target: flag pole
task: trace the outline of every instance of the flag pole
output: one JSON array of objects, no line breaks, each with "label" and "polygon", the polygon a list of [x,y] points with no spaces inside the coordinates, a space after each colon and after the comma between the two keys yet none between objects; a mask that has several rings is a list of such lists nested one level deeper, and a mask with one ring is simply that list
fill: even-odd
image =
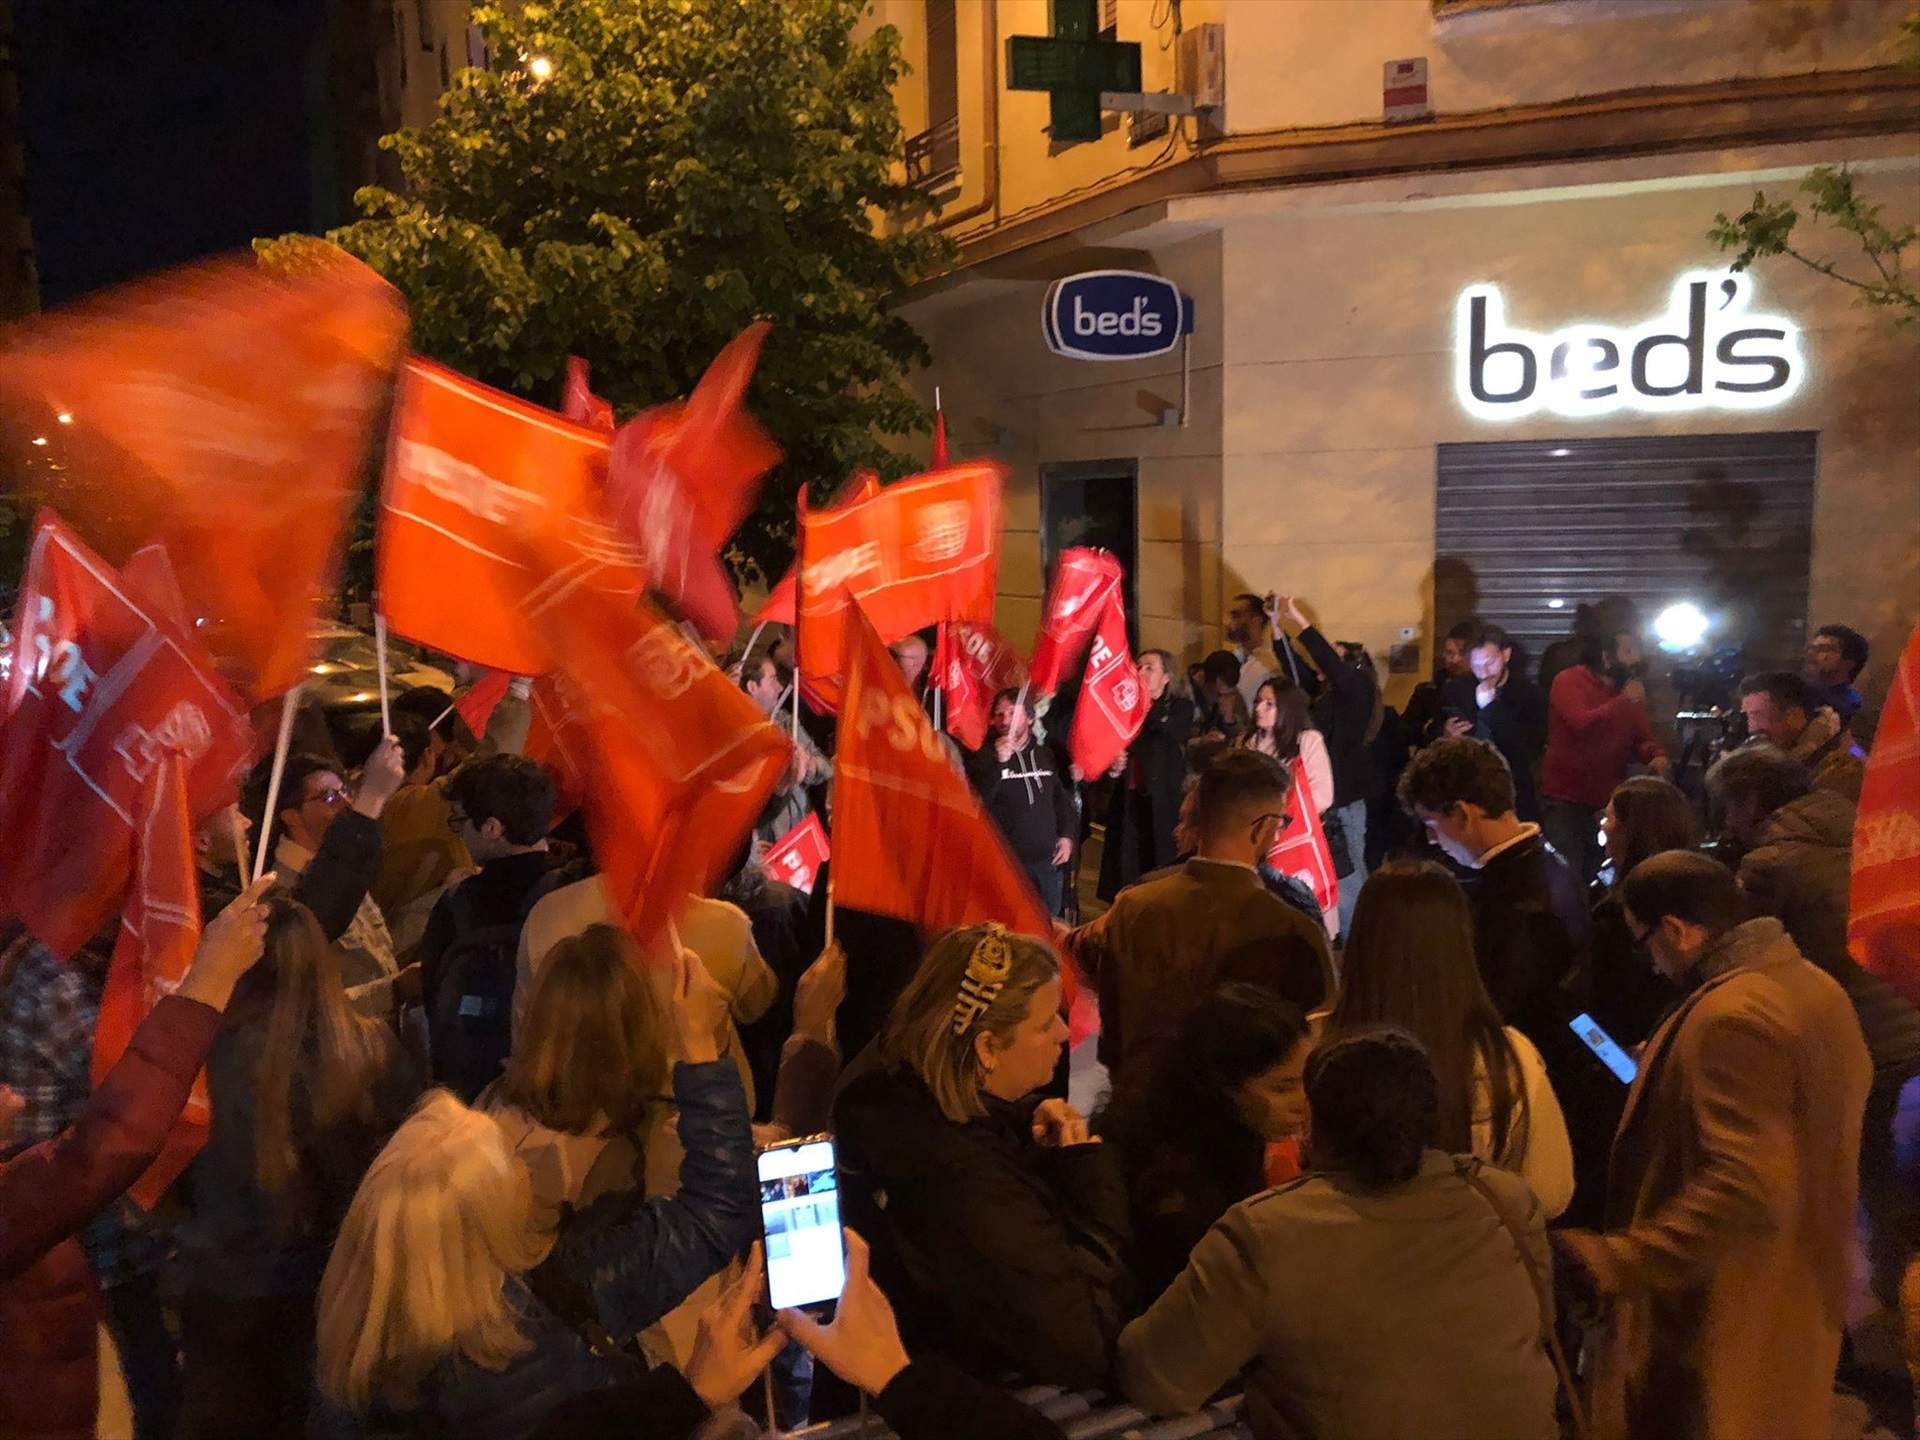
[{"label": "flag pole", "polygon": [[373,617],[377,657],[379,692],[383,739],[392,735],[389,695],[386,621],[382,613],[376,610]]},{"label": "flag pole", "polygon": [[756,625],[750,635],[745,647],[741,653],[743,666],[752,658],[754,647],[768,622],[762,619]]},{"label": "flag pole", "polygon": [[286,692],[260,827],[260,837],[251,876],[252,881],[258,881],[265,872],[273,822],[290,745],[291,731],[296,712],[300,686],[296,684]]},{"label": "flag pole", "polygon": [[228,807],[228,816],[236,860],[236,874],[241,878],[243,886],[248,872],[248,857],[244,823],[237,805]]},{"label": "flag pole", "polygon": [[830,865],[828,869],[825,921],[825,944],[830,948],[834,942],[834,878]]}]

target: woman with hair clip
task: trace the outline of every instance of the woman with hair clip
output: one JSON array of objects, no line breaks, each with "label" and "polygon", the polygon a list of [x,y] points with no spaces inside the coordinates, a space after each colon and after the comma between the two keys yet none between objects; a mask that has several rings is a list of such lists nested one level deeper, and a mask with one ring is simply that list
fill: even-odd
[{"label": "woman with hair clip", "polygon": [[685,1154],[676,1195],[611,1192],[562,1220],[556,1233],[537,1227],[528,1168],[516,1160],[500,1124],[440,1091],[430,1095],[381,1152],[353,1199],[322,1283],[319,1302],[317,1379],[326,1407],[315,1428],[323,1434],[459,1435],[465,1440],[508,1440],[532,1433],[550,1411],[571,1397],[644,1375],[631,1338],[685,1298],[751,1240],[757,1215],[750,1129],[738,1070],[719,1056],[715,1033],[728,999],[695,956],[675,950],[667,1005],[676,1056],[671,1080]]},{"label": "woman with hair clip", "polygon": [[1324,738],[1311,725],[1307,695],[1297,684],[1282,675],[1263,681],[1255,693],[1250,727],[1236,743],[1272,757],[1292,773],[1291,814],[1278,833],[1269,861],[1273,869],[1301,881],[1313,891],[1330,939],[1339,932],[1339,872],[1324,826],[1324,813],[1332,807],[1336,790]]},{"label": "woman with hair clip", "polygon": [[211,1121],[205,1145],[185,1175],[191,1217],[178,1229],[178,1254],[185,1285],[180,1305],[183,1372],[182,1437],[295,1433],[306,1411],[310,1391],[315,1297],[337,1227],[366,1168],[421,1088],[416,1069],[386,1024],[356,1012],[341,981],[339,952],[329,944],[312,912],[281,888],[268,894],[264,958],[238,983],[206,1065]]},{"label": "woman with hair clip", "polygon": [[1156,1414],[1188,1413],[1246,1369],[1245,1420],[1257,1440],[1347,1436],[1392,1440],[1471,1436],[1478,1440],[1555,1440],[1555,1373],[1544,1350],[1548,1248],[1540,1206],[1520,1179],[1434,1147],[1441,1103],[1432,1069],[1418,1040],[1401,1030],[1379,1027],[1326,1041],[1306,1061],[1304,1084],[1309,1113],[1308,1174],[1237,1204],[1208,1232],[1171,1288],[1121,1335],[1117,1363],[1122,1391],[1136,1404]]},{"label": "woman with hair clip", "polygon": [[1618,1044],[1630,1049],[1646,1040],[1682,993],[1645,960],[1626,918],[1619,891],[1627,875],[1642,861],[1668,850],[1698,850],[1699,828],[1690,800],[1672,782],[1655,776],[1637,776],[1622,782],[1613,792],[1599,822],[1612,882],[1603,889],[1596,881],[1590,971],[1589,1012]]},{"label": "woman with hair clip", "polygon": [[1520,1176],[1531,1185],[1549,1220],[1564,1211],[1574,1195],[1574,1166],[1566,1123],[1538,1050],[1520,1031],[1501,1025],[1476,965],[1471,914],[1462,888],[1438,864],[1396,860],[1377,870],[1364,886],[1343,957],[1341,990],[1326,1027],[1327,1040],[1381,1024],[1398,1026],[1420,1039],[1437,1078],[1438,1126],[1435,1143],[1454,1153],[1469,1153]]},{"label": "woman with hair clip", "polygon": [[1145,1064],[1128,1069],[1094,1126],[1118,1153],[1130,1194],[1134,1233],[1133,1266],[1143,1301],[1158,1297],[1185,1266],[1195,1245],[1230,1207],[1265,1187],[1265,1155],[1269,1144],[1298,1138],[1306,1115],[1300,1075],[1311,1046],[1306,1018],[1296,1006],[1257,986],[1237,982],[1223,986],[1198,1004],[1176,1031],[1155,1045]]},{"label": "woman with hair clip", "polygon": [[1066,1042],[1058,958],[1047,943],[988,924],[952,930],[934,944],[897,1001],[877,1042],[850,1070],[835,1108],[849,1219],[872,1240],[876,1278],[895,1302],[909,1349],[943,1355],[985,1379],[1013,1371],[1031,1380],[1085,1388],[1106,1381],[1115,1337],[1130,1307],[1123,1253],[1128,1233],[1126,1198],[1114,1158],[1065,1100],[1041,1098]]}]

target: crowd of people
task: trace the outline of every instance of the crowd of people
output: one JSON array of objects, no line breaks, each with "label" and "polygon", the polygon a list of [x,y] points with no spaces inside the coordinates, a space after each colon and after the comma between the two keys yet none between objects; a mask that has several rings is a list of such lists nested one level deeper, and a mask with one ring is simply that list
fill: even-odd
[{"label": "crowd of people", "polygon": [[[1920,1342],[1920,1010],[1848,954],[1846,923],[1865,641],[1841,625],[1818,631],[1804,673],[1757,672],[1739,687],[1749,739],[1685,793],[1656,735],[1634,626],[1599,606],[1535,669],[1507,631],[1470,621],[1447,635],[1436,675],[1393,709],[1364,646],[1328,640],[1293,598],[1239,594],[1224,619],[1228,645],[1186,670],[1165,650],[1140,655],[1144,726],[1104,776],[1076,773],[1064,710],[1003,692],[979,750],[950,749],[1057,924],[1049,937],[982,923],[926,937],[894,918],[830,911],[831,865],[808,895],[766,874],[764,853],[832,799],[832,720],[804,715],[787,772],[716,894],[685,897],[670,932],[646,951],[617,924],[582,824],[519,746],[525,697],[511,693],[478,736],[434,689],[396,696],[390,735],[309,714],[269,814],[266,770],[197,843],[205,925],[191,969],[96,1088],[88,1063],[117,922],[66,964],[16,928],[0,957],[0,1434],[91,1435],[97,1319],[112,1337],[140,1436],[682,1436],[849,1413],[863,1394],[902,1440],[1065,1434],[1011,1394],[1022,1383],[1108,1391],[1152,1414],[1182,1414],[1231,1389],[1256,1437],[1827,1436],[1835,1390],[1861,1371],[1846,1325],[1858,1219],[1874,1297]],[[836,1138],[848,1276],[832,1320],[794,1310],[763,1322],[757,1147],[830,1130]],[[204,1066],[206,1143],[159,1206],[124,1197],[160,1150]],[[1069,1104],[1069,995],[1080,976],[1110,1088],[1090,1117]],[[781,635],[724,663],[764,716],[786,717],[794,677]],[[248,885],[232,843],[236,823],[267,845],[273,872]],[[904,680],[924,695],[929,646],[915,635],[894,647]],[[1080,885],[1079,856],[1098,832],[1098,881]]]}]

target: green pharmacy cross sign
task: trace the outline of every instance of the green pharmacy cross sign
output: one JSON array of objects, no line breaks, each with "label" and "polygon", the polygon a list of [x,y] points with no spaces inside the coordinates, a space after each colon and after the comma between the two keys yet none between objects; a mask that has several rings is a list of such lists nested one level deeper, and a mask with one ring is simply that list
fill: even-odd
[{"label": "green pharmacy cross sign", "polygon": [[1138,93],[1141,88],[1141,45],[1097,37],[1097,0],[1050,0],[1051,35],[1045,36],[1010,36],[1006,42],[1009,89],[1050,93],[1050,131],[1055,144],[1098,140],[1101,136],[1102,109],[1100,99],[1102,92]]}]

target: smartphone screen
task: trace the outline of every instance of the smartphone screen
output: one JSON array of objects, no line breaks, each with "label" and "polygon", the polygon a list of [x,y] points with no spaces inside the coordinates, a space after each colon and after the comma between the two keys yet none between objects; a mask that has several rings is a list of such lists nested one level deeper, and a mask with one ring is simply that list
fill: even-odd
[{"label": "smartphone screen", "polygon": [[769,1298],[774,1309],[805,1307],[838,1298],[844,1288],[845,1267],[834,1143],[821,1137],[762,1150],[757,1160]]},{"label": "smartphone screen", "polygon": [[1569,1022],[1570,1028],[1616,1076],[1622,1083],[1631,1084],[1637,1075],[1637,1065],[1627,1054],[1590,1015],[1582,1013]]}]

